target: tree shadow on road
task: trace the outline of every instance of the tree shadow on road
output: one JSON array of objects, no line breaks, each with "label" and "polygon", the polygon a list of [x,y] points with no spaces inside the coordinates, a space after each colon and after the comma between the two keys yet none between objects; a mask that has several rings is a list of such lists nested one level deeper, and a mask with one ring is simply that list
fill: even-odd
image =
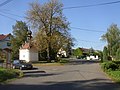
[{"label": "tree shadow on road", "polygon": [[47,73],[44,71],[38,70],[34,70],[32,71],[27,71],[23,72],[24,76],[22,77],[36,77],[34,78],[40,77],[44,77],[49,76],[58,75],[59,73],[54,74],[56,73]]},{"label": "tree shadow on road", "polygon": [[[36,85],[30,85],[26,83],[25,85],[24,83],[20,85],[15,85],[11,84],[7,85],[0,85],[0,90],[120,90],[120,85],[110,82],[106,82],[106,79],[90,79],[92,80],[87,80],[75,81],[71,81],[55,82],[49,82],[39,83]],[[30,81],[33,82],[34,84],[34,81]]]}]

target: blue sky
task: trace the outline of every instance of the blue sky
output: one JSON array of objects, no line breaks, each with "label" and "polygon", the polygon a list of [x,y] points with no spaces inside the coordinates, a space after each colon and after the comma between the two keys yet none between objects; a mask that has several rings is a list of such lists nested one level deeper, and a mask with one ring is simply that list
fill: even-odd
[{"label": "blue sky", "polygon": [[[96,32],[84,31],[77,29],[75,29],[71,28],[71,32],[70,30],[72,37],[74,37],[76,39],[75,43],[75,47],[73,48],[80,47],[89,48],[93,47],[95,49],[102,50],[104,46],[106,43],[102,41],[100,41],[100,37],[106,32],[108,27],[113,23],[118,24],[116,25],[120,26],[120,13],[119,9],[120,7],[120,3],[116,3],[118,4],[114,4],[102,6],[98,6],[82,8],[70,9],[64,9],[63,12],[64,14],[67,18],[70,23],[70,26],[73,27],[81,28],[86,29],[100,31],[104,31],[102,32]],[[26,12],[29,8],[29,2],[33,2],[35,0],[12,0],[12,1],[5,5],[0,7],[0,34],[5,34],[12,33],[12,25],[15,25],[16,21],[15,20],[20,20],[26,21],[24,17]],[[103,3],[115,1],[118,1],[116,0],[61,0],[61,1],[64,5],[64,7],[81,6],[85,5],[89,5]],[[41,4],[42,3],[49,0],[39,0]],[[2,3],[7,0],[0,0],[0,3]],[[15,14],[16,15],[11,15],[11,14]],[[9,19],[11,18],[14,18],[12,19]],[[6,15],[4,16],[2,15]],[[21,17],[18,17],[19,16]]]}]

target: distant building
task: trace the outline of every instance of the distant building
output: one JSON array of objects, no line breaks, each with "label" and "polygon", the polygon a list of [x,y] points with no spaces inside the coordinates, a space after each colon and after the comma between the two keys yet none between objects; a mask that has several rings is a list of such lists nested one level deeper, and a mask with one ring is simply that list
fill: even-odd
[{"label": "distant building", "polygon": [[98,55],[89,55],[91,56],[87,56],[87,60],[98,60],[99,59]]},{"label": "distant building", "polygon": [[6,48],[11,49],[11,43],[10,42],[11,38],[11,34],[3,35],[5,34],[0,34],[0,47],[1,49],[5,49]]},{"label": "distant building", "polygon": [[57,57],[67,57],[67,52],[61,48],[61,50],[60,48],[57,54]]},{"label": "distant building", "polygon": [[19,50],[19,59],[22,60],[26,60],[26,62],[33,62],[38,61],[38,52],[36,48],[31,44],[28,42],[24,42],[26,43],[22,45]]},{"label": "distant building", "polygon": [[11,34],[3,35],[5,34],[0,34],[0,50],[1,48],[4,54],[5,52],[6,56],[6,62],[10,62],[11,60],[10,61],[11,57],[11,43],[10,42],[11,38]]},{"label": "distant building", "polygon": [[84,48],[78,48],[80,49],[87,60],[98,60],[99,58],[99,56],[98,55],[94,55],[94,52],[96,52],[96,50],[93,50],[91,47],[90,49]]},{"label": "distant building", "polygon": [[38,51],[34,45],[33,45],[31,41],[32,37],[32,32],[30,30],[26,33],[28,34],[27,39],[27,41],[23,44],[22,45],[19,50],[19,59],[21,60],[25,60],[27,62],[33,62],[38,61]]}]

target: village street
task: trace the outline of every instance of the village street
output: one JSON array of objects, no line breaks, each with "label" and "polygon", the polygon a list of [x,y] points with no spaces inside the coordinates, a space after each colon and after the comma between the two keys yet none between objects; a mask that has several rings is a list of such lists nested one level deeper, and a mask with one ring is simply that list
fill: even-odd
[{"label": "village street", "polygon": [[15,80],[11,82],[10,82],[6,85],[0,85],[0,90],[120,90],[120,85],[116,84],[108,78],[100,68],[100,67],[99,63],[92,61],[93,62],[88,61],[78,60],[73,60],[75,61],[71,61],[71,63],[66,65],[58,66],[41,66],[37,68],[39,69],[29,70],[23,70],[23,71],[25,75],[23,78]]}]

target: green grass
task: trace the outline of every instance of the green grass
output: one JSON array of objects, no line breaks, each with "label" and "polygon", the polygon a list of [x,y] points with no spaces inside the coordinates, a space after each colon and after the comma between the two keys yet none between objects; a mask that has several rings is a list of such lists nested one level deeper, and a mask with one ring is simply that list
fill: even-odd
[{"label": "green grass", "polygon": [[120,83],[120,71],[107,71],[109,72],[105,72],[110,76],[111,79],[118,83]]},{"label": "green grass", "polygon": [[60,62],[62,64],[68,63],[69,61],[65,59],[61,59]]},{"label": "green grass", "polygon": [[23,73],[21,71],[13,69],[10,69],[0,68],[0,82],[2,82],[6,81],[10,79],[21,77],[23,76]]},{"label": "green grass", "polygon": [[32,62],[33,66],[59,66],[63,65],[67,63],[70,63],[68,62],[70,61],[65,58],[61,58],[58,62],[52,61],[51,62],[51,63],[46,62],[48,61],[44,61]]},{"label": "green grass", "polygon": [[118,83],[120,83],[120,62],[118,61],[109,61],[107,62],[101,63],[101,67],[106,74],[114,81]]}]

